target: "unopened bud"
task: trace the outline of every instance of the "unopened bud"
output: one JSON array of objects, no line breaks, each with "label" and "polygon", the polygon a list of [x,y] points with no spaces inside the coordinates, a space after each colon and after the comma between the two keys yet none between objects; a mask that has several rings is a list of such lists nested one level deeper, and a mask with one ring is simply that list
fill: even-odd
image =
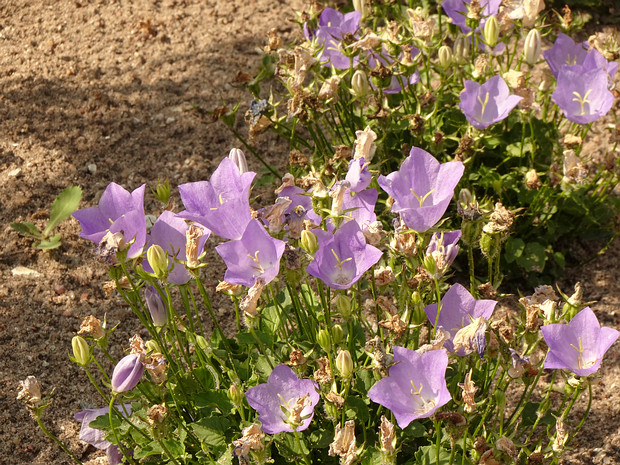
[{"label": "unopened bud", "polygon": [[351,298],[343,294],[337,294],[332,301],[333,304],[339,313],[341,317],[347,320],[351,315],[352,306],[351,303]]},{"label": "unopened bud", "polygon": [[147,252],[147,259],[154,273],[157,278],[161,279],[165,278],[168,272],[168,265],[169,265],[167,253],[163,249],[160,245],[155,244],[150,246]]},{"label": "unopened bud", "polygon": [[158,344],[155,340],[149,340],[145,342],[145,346],[146,352],[147,354],[160,353],[161,353],[161,350]]},{"label": "unopened bud", "polygon": [[166,179],[165,181],[159,181],[154,190],[152,191],[156,198],[166,206],[169,202],[171,192],[169,180]]},{"label": "unopened bud", "polygon": [[442,68],[446,69],[447,68],[451,65],[452,61],[452,51],[449,47],[444,45],[439,48],[438,53],[438,58],[439,64]]},{"label": "unopened bud", "polygon": [[245,173],[249,171],[246,158],[244,154],[241,150],[237,148],[233,148],[229,153],[228,157],[233,161],[239,170],[241,174]]},{"label": "unopened bud", "polygon": [[459,63],[467,63],[471,55],[471,50],[470,39],[465,37],[458,37],[455,41],[453,47],[453,55],[455,60]]},{"label": "unopened bud", "polygon": [[496,16],[491,16],[487,18],[484,28],[483,34],[485,43],[490,47],[494,47],[497,44],[499,36],[499,25]]},{"label": "unopened bud", "polygon": [[242,403],[244,395],[243,390],[242,390],[237,386],[238,385],[232,384],[228,390],[227,394],[230,401],[237,407],[239,407]]},{"label": "unopened bud", "polygon": [[490,233],[483,232],[479,242],[480,248],[484,256],[489,259],[493,259],[499,254],[501,247],[501,238],[499,234],[495,233],[488,234]]},{"label": "unopened bud", "polygon": [[349,351],[347,350],[340,350],[336,359],[336,368],[343,378],[349,378],[352,376],[354,367],[353,361]]},{"label": "unopened bud", "polygon": [[84,367],[88,365],[90,361],[91,357],[91,349],[89,345],[83,337],[79,336],[74,336],[72,339],[73,359],[77,364]]},{"label": "unopened bud", "polygon": [[196,335],[196,346],[197,346],[204,351],[206,351],[209,349],[209,345],[207,341],[204,337],[200,335]]},{"label": "unopened bud", "polygon": [[155,288],[153,286],[149,287],[144,290],[144,297],[151,317],[153,322],[154,326],[159,327],[164,326],[167,322],[167,313],[165,305],[162,298]]},{"label": "unopened bud", "polygon": [[332,345],[331,341],[331,337],[329,331],[325,329],[321,329],[318,333],[317,337],[317,341],[319,344],[321,348],[327,352],[330,352]]},{"label": "unopened bud", "polygon": [[537,62],[540,56],[541,52],[541,39],[540,32],[536,29],[531,29],[526,37],[524,45],[524,58],[527,63],[532,66]]},{"label": "unopened bud", "polygon": [[361,70],[357,70],[353,75],[351,79],[351,86],[353,94],[358,97],[362,97],[370,92],[370,88],[367,76],[365,72]]},{"label": "unopened bud", "polygon": [[334,344],[338,344],[343,340],[344,336],[344,332],[342,327],[340,324],[336,324],[332,327],[331,332],[332,336],[332,340]]},{"label": "unopened bud", "polygon": [[313,256],[319,248],[317,236],[312,232],[308,230],[303,230],[301,233],[301,246],[304,251]]}]

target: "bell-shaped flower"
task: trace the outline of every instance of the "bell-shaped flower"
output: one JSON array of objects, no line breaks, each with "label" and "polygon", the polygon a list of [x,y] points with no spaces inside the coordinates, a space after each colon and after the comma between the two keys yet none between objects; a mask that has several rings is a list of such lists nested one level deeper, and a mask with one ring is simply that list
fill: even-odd
[{"label": "bell-shaped flower", "polygon": [[[170,258],[168,261],[170,270],[167,278],[169,282],[181,285],[187,283],[192,277],[184,265],[177,262],[187,260],[186,251],[186,233],[189,226],[184,219],[169,211],[164,211],[156,221],[152,228],[148,243],[149,246],[156,244],[162,247],[167,253]],[[198,242],[200,251],[204,250],[204,245],[210,234],[209,230],[202,226],[198,226],[203,229],[203,233]],[[143,263],[144,270],[148,272],[153,272],[153,269],[147,258]]]},{"label": "bell-shaped flower", "polygon": [[594,68],[587,71],[584,66],[576,65],[564,65],[557,76],[557,86],[552,95],[552,99],[561,109],[567,119],[575,123],[586,124],[597,120],[608,112],[613,104],[615,98],[608,88],[608,80],[606,68]]},{"label": "bell-shaped flower", "polygon": [[419,148],[414,147],[407,158],[402,162],[400,170],[378,178],[378,182],[381,188],[389,194],[394,200],[391,211],[399,214],[407,227],[418,232],[424,232],[436,224],[446,211],[454,193],[454,189],[458,183],[464,171],[464,165],[459,161],[448,162],[441,164],[429,153]]},{"label": "bell-shaped flower", "polygon": [[[319,21],[319,27],[312,33],[304,26],[304,30],[306,37],[310,40],[316,40],[318,45],[323,47],[320,61],[327,66],[332,66],[337,69],[348,69],[351,65],[351,59],[343,53],[344,44],[342,42],[343,37],[347,34],[355,35],[358,33],[361,14],[358,10],[344,14],[332,8],[325,8],[321,14]],[[353,57],[353,66],[359,61],[358,57]]]},{"label": "bell-shaped flower", "polygon": [[354,192],[359,192],[365,189],[371,184],[372,176],[368,168],[369,164],[364,157],[359,157],[361,158],[353,159],[349,162],[348,171],[344,179],[350,183],[350,190]]},{"label": "bell-shaped flower", "polygon": [[[455,352],[454,339],[457,333],[462,329],[470,325],[476,320],[480,318],[487,320],[490,318],[497,303],[496,301],[487,299],[477,300],[472,296],[466,288],[457,283],[451,286],[441,300],[441,306],[439,312],[439,318],[437,319],[438,306],[436,302],[425,307],[425,312],[429,320],[434,327],[437,322],[437,328],[441,327],[450,333],[450,339],[444,343],[444,347],[451,352]],[[455,353],[458,355],[466,355],[466,351],[461,348]],[[472,325],[472,329],[484,327],[482,324]],[[471,336],[473,338],[479,336],[475,331],[472,331]],[[473,340],[471,345],[475,345]]]},{"label": "bell-shaped flower", "polygon": [[550,68],[553,76],[557,78],[563,65],[582,65],[588,53],[588,42],[577,43],[567,35],[562,33],[558,35],[551,49],[547,50],[542,53]]},{"label": "bell-shaped flower", "polygon": [[367,244],[364,235],[356,221],[347,221],[333,234],[327,231],[315,230],[319,247],[312,262],[307,267],[307,273],[318,278],[333,289],[347,289],[357,282],[365,272],[381,258],[382,252],[375,247]]},{"label": "bell-shaped flower", "polygon": [[391,410],[399,426],[404,429],[415,419],[430,417],[437,409],[450,401],[451,396],[447,388],[445,376],[448,360],[448,356],[445,350],[434,350],[421,354],[406,348],[395,346],[393,350],[394,354],[394,363],[389,369],[389,375],[376,383],[368,392],[368,397],[373,401]]},{"label": "bell-shaped flower", "polygon": [[249,404],[259,415],[258,419],[262,424],[263,431],[269,434],[276,434],[282,432],[302,431],[308,428],[314,414],[314,408],[320,399],[317,383],[309,379],[299,379],[290,367],[280,364],[274,368],[266,383],[250,388],[246,392],[246,398]]},{"label": "bell-shaped flower", "polygon": [[434,278],[438,279],[444,274],[454,261],[459,251],[459,247],[457,244],[461,236],[461,230],[455,230],[457,231],[441,232],[434,233],[428,246],[426,252],[426,256],[433,258],[435,269]]},{"label": "bell-shaped flower", "polygon": [[[101,416],[108,416],[109,412],[109,407],[95,409],[87,409],[77,413],[74,416],[75,420],[81,422],[81,426],[79,434],[79,439],[89,444],[98,449],[105,450],[108,457],[108,464],[115,465],[122,463],[122,455],[117,446],[104,439],[104,431],[90,427],[90,423]],[[125,410],[129,415],[131,412],[131,404],[127,403],[122,407],[116,404],[115,408],[120,412],[124,414]]]},{"label": "bell-shaped flower", "polygon": [[178,187],[182,201],[186,209],[178,214],[181,218],[192,220],[203,225],[219,236],[228,239],[236,239],[240,238],[251,218],[251,214],[249,202],[249,191],[255,172],[246,172],[241,174],[235,162],[229,158],[224,158],[209,180],[183,184]]},{"label": "bell-shaped flower", "polygon": [[271,237],[258,220],[251,220],[240,239],[217,245],[216,250],[227,265],[224,281],[231,284],[240,284],[251,288],[259,277],[267,284],[278,275],[280,262],[285,246],[283,241]]},{"label": "bell-shaped flower", "polygon": [[468,122],[477,129],[484,129],[491,125],[506,118],[510,112],[518,103],[523,98],[516,95],[511,95],[508,87],[503,78],[498,75],[491,78],[482,84],[468,80],[465,81],[465,89],[461,92],[459,107],[465,115]]},{"label": "bell-shaped flower", "polygon": [[552,324],[541,326],[542,334],[549,349],[544,365],[544,369],[566,369],[579,376],[588,376],[598,370],[605,353],[617,339],[620,333],[615,329],[608,327],[602,327],[591,308],[587,307],[582,310],[566,324]]},{"label": "bell-shaped flower", "polygon": [[111,381],[112,390],[117,393],[122,393],[132,390],[139,382],[143,374],[145,366],[140,359],[140,354],[136,353],[133,353],[126,356],[118,362],[114,369]]},{"label": "bell-shaped flower", "polygon": [[143,203],[145,184],[130,193],[122,187],[115,183],[109,183],[99,202],[98,206],[78,210],[71,215],[78,220],[82,229],[80,236],[99,244],[107,233],[122,233],[125,243],[131,243],[127,255],[130,259],[141,255],[146,239],[146,222]]},{"label": "bell-shaped flower", "polygon": [[[367,230],[372,224],[376,222],[375,206],[379,195],[374,187],[369,189],[365,189],[357,193],[351,189],[346,189],[343,196],[341,217],[346,221],[356,221],[362,231]],[[333,232],[336,226],[334,219],[329,218],[326,225],[328,231]]]}]

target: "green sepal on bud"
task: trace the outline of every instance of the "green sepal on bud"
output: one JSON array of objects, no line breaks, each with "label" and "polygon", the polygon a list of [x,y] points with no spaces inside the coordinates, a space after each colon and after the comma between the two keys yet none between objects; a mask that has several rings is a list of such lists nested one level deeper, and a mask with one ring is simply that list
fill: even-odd
[{"label": "green sepal on bud", "polygon": [[314,255],[318,249],[319,245],[318,244],[318,240],[315,234],[308,230],[303,230],[301,233],[301,248],[309,254]]},{"label": "green sepal on bud", "polygon": [[430,276],[437,276],[437,265],[435,260],[433,256],[432,255],[428,255],[424,258],[423,263],[423,268],[427,271]]},{"label": "green sepal on bud", "polygon": [[161,350],[158,344],[155,340],[147,340],[145,344],[147,354],[157,353],[161,353]]},{"label": "green sepal on bud", "polygon": [[153,270],[153,274],[159,279],[163,279],[167,276],[169,263],[168,256],[161,246],[155,244],[150,246],[147,252],[147,258],[150,265]]},{"label": "green sepal on bud", "polygon": [[73,355],[72,360],[79,365],[85,367],[90,363],[91,359],[91,347],[83,337],[79,336],[74,336],[72,339],[72,345]]},{"label": "green sepal on bud", "polygon": [[348,379],[352,376],[354,368],[354,364],[350,352],[347,350],[340,350],[336,359],[336,367],[341,376]]},{"label": "green sepal on bud", "polygon": [[338,312],[343,319],[347,320],[351,317],[352,311],[352,305],[351,298],[343,294],[337,294],[332,301],[332,302]]},{"label": "green sepal on bud", "polygon": [[501,245],[501,236],[496,233],[490,233],[483,232],[480,241],[480,248],[484,256],[490,259],[494,259],[500,253]]},{"label": "green sepal on bud", "polygon": [[332,346],[331,335],[327,329],[320,329],[317,336],[317,341],[322,349],[326,352],[330,353]]},{"label": "green sepal on bud", "polygon": [[497,44],[499,36],[499,24],[495,16],[489,16],[486,21],[483,32],[484,41],[489,47],[493,47]]},{"label": "green sepal on bud", "polygon": [[333,343],[337,345],[338,344],[344,339],[344,332],[342,326],[339,324],[335,324],[332,328],[331,330],[332,338]]},{"label": "green sepal on bud", "polygon": [[164,205],[168,205],[170,198],[171,192],[170,183],[168,179],[162,181],[158,181],[157,185],[156,185],[155,189],[151,189],[154,196]]},{"label": "green sepal on bud", "polygon": [[243,402],[244,394],[243,390],[239,388],[236,384],[232,384],[229,388],[227,392],[227,395],[229,399],[235,406],[235,407],[239,407],[242,403]]}]

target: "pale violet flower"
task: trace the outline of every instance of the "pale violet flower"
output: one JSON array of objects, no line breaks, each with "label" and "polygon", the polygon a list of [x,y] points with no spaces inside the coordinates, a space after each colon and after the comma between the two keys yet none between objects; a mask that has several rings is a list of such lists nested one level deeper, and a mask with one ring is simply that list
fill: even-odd
[{"label": "pale violet flower", "polygon": [[474,81],[466,80],[464,89],[461,93],[459,107],[465,115],[468,122],[477,129],[484,129],[493,124],[506,118],[510,112],[518,103],[523,97],[510,94],[509,88],[503,78],[498,75],[491,78],[482,85]]}]

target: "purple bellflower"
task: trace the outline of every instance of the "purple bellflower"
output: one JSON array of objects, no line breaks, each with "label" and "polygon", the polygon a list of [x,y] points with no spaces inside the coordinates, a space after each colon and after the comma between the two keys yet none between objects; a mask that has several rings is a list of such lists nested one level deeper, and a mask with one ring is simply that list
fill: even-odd
[{"label": "purple bellflower", "polygon": [[355,192],[359,192],[367,188],[371,182],[372,176],[368,168],[368,163],[363,156],[350,161],[349,164],[347,173],[344,179],[349,182],[351,191]]},{"label": "purple bellflower", "polygon": [[484,129],[493,124],[506,118],[510,112],[518,103],[523,98],[516,95],[511,95],[508,87],[505,81],[498,75],[489,79],[485,83],[481,84],[468,80],[465,81],[465,88],[461,93],[459,107],[465,115],[468,122],[477,129]]},{"label": "purple bellflower", "polygon": [[251,219],[251,215],[249,203],[249,191],[255,172],[248,172],[241,174],[236,164],[229,158],[224,158],[220,163],[208,182],[202,181],[183,184],[179,186],[180,195],[186,210],[177,215],[183,218],[192,220],[206,227],[219,236],[228,239],[236,239],[240,238]]},{"label": "purple bellflower", "polygon": [[280,364],[274,368],[269,377],[268,382],[248,389],[246,393],[246,398],[249,404],[259,415],[258,419],[262,424],[263,431],[269,434],[276,434],[282,432],[302,431],[308,428],[314,414],[314,408],[320,399],[317,383],[309,379],[299,379],[290,367]]},{"label": "purple bellflower", "polygon": [[459,247],[457,244],[461,236],[461,230],[455,230],[457,231],[441,232],[434,233],[428,246],[426,252],[426,256],[432,256],[435,262],[436,268],[436,274],[434,278],[438,279],[444,274],[454,261],[459,251]]},{"label": "purple bellflower", "polygon": [[80,236],[99,244],[106,234],[122,232],[126,243],[133,241],[127,253],[127,257],[135,258],[141,255],[146,239],[146,222],[143,203],[145,184],[130,193],[116,183],[109,183],[99,202],[98,206],[78,210],[71,215],[78,220],[82,229]]},{"label": "purple bellflower", "polygon": [[[79,439],[93,446],[98,449],[105,450],[108,458],[109,465],[119,465],[122,461],[122,454],[117,446],[104,439],[104,431],[90,427],[90,423],[100,416],[109,415],[109,408],[105,407],[98,409],[87,409],[77,413],[74,416],[75,420],[81,422],[81,426],[79,435]],[[130,414],[131,412],[131,403],[126,403],[123,408]],[[123,411],[120,405],[114,406],[122,413]]]},{"label": "purple bellflower", "polygon": [[266,284],[272,281],[277,275],[279,271],[280,261],[286,244],[282,241],[271,237],[259,221],[254,219],[250,221],[245,231],[240,239],[217,245],[216,250],[228,267],[223,280],[232,284],[240,284],[251,288],[255,283],[256,279],[261,278]]},{"label": "purple bellflower", "polygon": [[[351,34],[355,36],[359,29],[359,25],[361,17],[361,12],[355,11],[349,13],[343,14],[336,10],[331,8],[325,8],[321,14],[318,29],[311,34],[305,26],[306,37],[310,40],[315,39],[323,49],[320,61],[327,66],[332,66],[337,69],[348,69],[351,65],[351,59],[342,52],[342,40],[345,34]],[[353,65],[355,66],[360,59],[357,57],[353,57]]]},{"label": "purple bellflower", "polygon": [[563,65],[582,65],[588,52],[588,42],[576,43],[567,35],[560,33],[551,49],[544,51],[543,55],[549,66],[554,77],[558,77],[560,70]]},{"label": "purple bellflower", "polygon": [[298,207],[300,206],[304,208],[306,218],[313,222],[317,226],[321,224],[321,218],[313,209],[311,195],[306,195],[306,191],[299,187],[295,186],[286,186],[278,192],[278,197],[288,197],[291,201],[291,203],[285,212],[285,216],[299,211]]},{"label": "purple bellflower", "polygon": [[[149,246],[156,244],[161,246],[171,258],[169,261],[169,269],[171,269],[167,279],[171,283],[181,285],[187,283],[191,279],[191,275],[183,265],[174,261],[186,261],[186,232],[188,228],[186,221],[182,218],[169,211],[164,211],[156,221],[152,228],[148,244]],[[202,251],[211,231],[204,227],[200,226],[203,230],[203,234],[199,240],[199,251]],[[144,270],[148,272],[154,272],[147,258],[143,263]]]},{"label": "purple bellflower", "polygon": [[587,71],[583,65],[563,65],[557,77],[557,86],[552,95],[552,99],[560,108],[568,120],[581,124],[586,124],[599,119],[609,111],[614,101],[614,97],[608,88],[608,77],[606,68],[594,68]]},{"label": "purple bellflower", "polygon": [[134,353],[126,356],[118,362],[114,369],[111,381],[111,385],[114,392],[119,393],[130,391],[137,385],[141,378],[145,369],[144,365],[140,360],[140,354]]},{"label": "purple bellflower", "polygon": [[145,288],[143,294],[154,326],[161,327],[167,323],[167,312],[166,307],[162,298],[158,291],[152,286]]},{"label": "purple bellflower", "polygon": [[[470,27],[466,25],[466,20],[471,0],[444,0],[441,5],[446,14],[449,16],[453,24],[457,25],[461,30],[465,34],[471,31]],[[482,9],[481,14],[482,18],[478,29],[483,29],[486,22],[486,18],[490,16],[495,16],[498,14],[501,0],[481,0],[479,4]]]},{"label": "purple bellflower", "polygon": [[566,369],[580,376],[587,376],[598,371],[604,354],[617,339],[620,333],[615,329],[607,327],[601,327],[594,313],[590,308],[586,307],[582,310],[567,324],[552,324],[541,326],[542,333],[549,350],[544,365],[544,369]]},{"label": "purple bellflower", "polygon": [[389,376],[378,381],[368,392],[368,397],[373,401],[391,410],[399,426],[404,429],[414,420],[431,416],[437,409],[450,401],[451,397],[446,385],[445,374],[448,363],[448,356],[445,350],[434,350],[421,354],[406,348],[394,346],[394,364],[389,369]]},{"label": "purple bellflower", "polygon": [[326,231],[316,230],[315,233],[318,239],[319,247],[312,262],[307,266],[307,273],[320,279],[332,289],[347,289],[357,282],[365,272],[381,258],[382,252],[374,246],[368,245],[357,221],[347,221],[333,234]]},{"label": "purple bellflower", "polygon": [[[429,320],[434,327],[437,321],[437,327],[442,327],[450,333],[450,339],[443,344],[449,352],[454,352],[454,337],[459,330],[469,325],[473,320],[481,317],[487,320],[490,318],[497,303],[495,300],[475,300],[466,288],[459,284],[453,284],[445,294],[441,300],[441,308],[439,312],[439,318],[437,319],[438,306],[436,303],[428,305],[424,309]],[[461,349],[455,355],[465,355],[465,351]]]},{"label": "purple bellflower", "polygon": [[441,164],[429,153],[419,148],[414,147],[407,158],[402,162],[400,170],[378,178],[378,183],[382,189],[390,195],[394,200],[391,211],[399,214],[407,227],[419,232],[424,232],[436,224],[445,212],[452,198],[454,190],[464,171],[464,165],[459,161],[448,162]]}]

